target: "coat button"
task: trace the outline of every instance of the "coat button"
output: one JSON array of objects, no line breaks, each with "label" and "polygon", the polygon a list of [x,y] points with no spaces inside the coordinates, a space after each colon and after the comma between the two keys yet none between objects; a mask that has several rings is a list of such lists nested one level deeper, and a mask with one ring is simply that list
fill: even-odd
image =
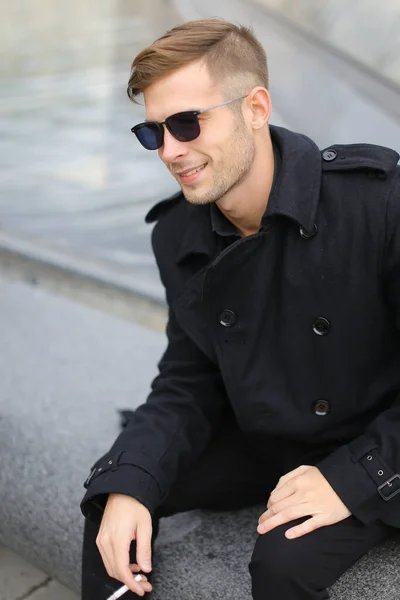
[{"label": "coat button", "polygon": [[318,400],[314,403],[313,407],[313,411],[316,415],[321,416],[326,416],[330,411],[330,405],[328,401],[326,400]]},{"label": "coat button", "polygon": [[331,326],[331,324],[329,320],[323,317],[318,317],[315,321],[313,325],[313,330],[316,335],[323,336],[327,335],[329,333]]},{"label": "coat button", "polygon": [[323,160],[328,161],[333,161],[337,157],[337,153],[336,150],[332,149],[327,149],[329,150],[325,150],[322,155]]},{"label": "coat button", "polygon": [[316,224],[314,224],[312,230],[310,231],[305,230],[303,227],[300,227],[299,230],[300,234],[303,239],[311,239],[317,235],[318,229]]},{"label": "coat button", "polygon": [[219,318],[219,322],[222,326],[227,327],[231,327],[236,324],[237,318],[236,314],[232,311],[228,309],[225,309],[220,313]]}]

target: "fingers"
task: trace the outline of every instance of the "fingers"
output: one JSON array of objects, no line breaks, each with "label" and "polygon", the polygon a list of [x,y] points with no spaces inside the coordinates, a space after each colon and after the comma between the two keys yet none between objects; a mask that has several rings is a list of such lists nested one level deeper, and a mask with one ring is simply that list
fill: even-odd
[{"label": "fingers", "polygon": [[132,592],[140,596],[144,596],[148,592],[152,592],[152,585],[148,581],[146,576],[142,574],[138,574],[133,577],[132,572],[129,577],[123,578],[118,578],[118,580],[125,584]]},{"label": "fingers", "polygon": [[307,465],[302,465],[297,468],[291,471],[280,478],[276,487],[271,494],[275,494],[277,490],[281,488],[282,486],[295,477],[303,474],[311,467]]},{"label": "fingers", "polygon": [[268,509],[274,504],[283,500],[289,497],[294,494],[297,490],[296,482],[297,481],[293,480],[288,481],[280,487],[275,489],[273,493],[271,493],[267,506]]},{"label": "fingers", "polygon": [[[109,576],[125,584],[128,589],[139,596],[143,596],[147,592],[151,591],[152,587],[145,576],[136,574],[139,570],[151,571],[151,536],[152,532],[151,517],[149,510],[135,498],[121,494],[109,494],[96,542],[106,569]],[[138,560],[133,564],[129,564],[131,543],[136,540]]]},{"label": "fingers", "polygon": [[303,480],[302,476],[306,473],[315,468],[307,465],[302,465],[280,478],[276,487],[271,493],[267,504],[267,508],[270,508],[272,504],[280,501],[294,493],[299,489],[299,486]]},{"label": "fingers", "polygon": [[134,578],[135,582],[138,582],[142,589],[142,593],[139,594],[145,596],[145,593],[153,591],[152,590],[152,586],[148,581],[147,577],[145,575],[141,574],[140,575],[136,575]]},{"label": "fingers", "polygon": [[136,572],[140,570],[139,565],[129,565],[129,556],[130,540],[126,541],[120,539],[118,545],[114,546],[103,537],[99,542],[99,547],[107,572],[109,576],[123,583],[133,592],[143,597],[145,593],[151,591],[152,587],[144,575],[133,575],[132,571]]},{"label": "fingers", "polygon": [[136,545],[136,558],[138,564],[142,571],[150,572],[152,568],[152,551],[151,547],[152,529],[151,518],[147,519],[144,519],[139,522],[137,530]]},{"label": "fingers", "polygon": [[271,503],[269,502],[268,506],[268,510],[263,513],[260,517],[258,523],[261,523],[270,518],[289,508],[297,505],[304,504],[304,501],[299,501],[298,495],[293,493],[292,495],[279,502],[275,503]]},{"label": "fingers", "polygon": [[264,534],[279,526],[302,517],[310,516],[311,511],[311,507],[308,503],[304,503],[289,507],[281,511],[274,515],[270,516],[257,526],[257,532],[260,534]]},{"label": "fingers", "polygon": [[293,539],[301,537],[312,532],[313,531],[326,525],[325,521],[321,515],[316,515],[299,525],[287,530],[285,533],[285,537],[289,539]]},{"label": "fingers", "polygon": [[[145,575],[141,573],[140,575],[135,575],[134,577],[135,581],[141,581],[142,587],[144,592],[148,592],[152,591],[152,586]],[[141,570],[139,566],[136,564],[130,564],[129,567],[133,573],[137,573]],[[140,579],[137,578],[139,577]]]},{"label": "fingers", "polygon": [[336,523],[350,516],[350,512],[316,467],[303,465],[279,479],[277,486],[270,496],[267,506],[267,511],[261,515],[257,529],[258,533],[264,534],[279,526],[294,520],[310,517],[302,523],[286,531],[286,537],[290,539],[303,536],[320,527]]}]

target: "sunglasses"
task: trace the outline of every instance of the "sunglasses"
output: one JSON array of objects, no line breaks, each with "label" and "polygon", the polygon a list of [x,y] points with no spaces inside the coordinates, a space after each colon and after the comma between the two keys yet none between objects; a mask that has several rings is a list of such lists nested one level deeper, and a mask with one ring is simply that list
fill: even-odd
[{"label": "sunglasses", "polygon": [[247,95],[201,110],[179,112],[168,117],[164,122],[148,121],[138,124],[131,129],[143,147],[149,150],[155,150],[161,148],[164,143],[164,124],[175,139],[182,142],[188,142],[197,138],[200,134],[200,125],[198,115],[226,105],[236,101],[244,99]]}]

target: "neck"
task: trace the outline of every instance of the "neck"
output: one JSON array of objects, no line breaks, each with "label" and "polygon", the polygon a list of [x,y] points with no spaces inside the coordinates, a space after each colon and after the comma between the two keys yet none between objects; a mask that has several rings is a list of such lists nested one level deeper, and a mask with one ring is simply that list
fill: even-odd
[{"label": "neck", "polygon": [[262,148],[257,149],[255,159],[250,171],[238,187],[231,190],[224,196],[217,201],[217,206],[221,211],[236,227],[243,237],[254,234],[259,231],[260,225],[268,203],[272,185],[274,173],[274,156],[272,144],[270,137],[264,139]]}]

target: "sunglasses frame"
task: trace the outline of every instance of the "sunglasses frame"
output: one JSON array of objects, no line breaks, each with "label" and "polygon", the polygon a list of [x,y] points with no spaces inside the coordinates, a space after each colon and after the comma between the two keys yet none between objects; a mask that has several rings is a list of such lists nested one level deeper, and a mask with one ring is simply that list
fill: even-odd
[{"label": "sunglasses frame", "polygon": [[[163,126],[165,125],[172,136],[179,141],[186,142],[194,141],[201,133],[199,120],[197,119],[198,115],[202,114],[215,109],[245,98],[249,95],[248,94],[204,109],[189,111],[182,111],[169,116],[164,122],[150,121],[146,121],[138,124],[131,128],[131,132],[135,134],[138,140],[145,149],[150,150],[156,150],[162,147],[164,143],[164,130]],[[172,132],[169,120],[180,116],[191,117],[197,120],[198,130],[197,135],[189,140],[181,140]],[[155,148],[146,148],[139,138],[136,132],[143,128],[147,127],[150,125],[154,126],[160,133],[161,144]]]}]

